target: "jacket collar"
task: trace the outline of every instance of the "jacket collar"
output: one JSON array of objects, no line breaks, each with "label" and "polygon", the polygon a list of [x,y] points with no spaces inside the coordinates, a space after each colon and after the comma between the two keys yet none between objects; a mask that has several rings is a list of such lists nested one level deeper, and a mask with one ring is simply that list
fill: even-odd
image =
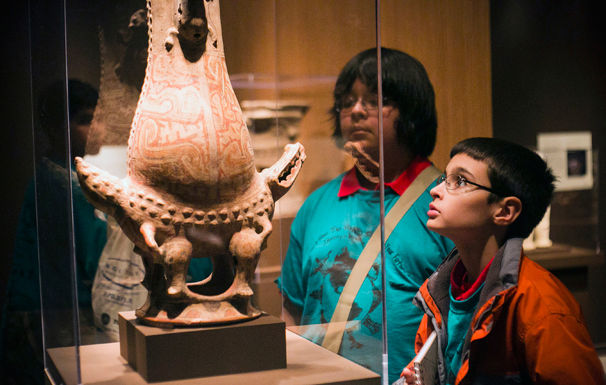
[{"label": "jacket collar", "polygon": [[487,274],[486,282],[481,294],[478,306],[479,308],[488,300],[500,292],[504,291],[518,284],[519,274],[519,268],[522,255],[522,238],[513,238],[506,241],[504,245],[499,249]]},{"label": "jacket collar", "polygon": [[[487,273],[485,283],[481,293],[477,309],[481,308],[484,303],[499,293],[512,287],[517,285],[519,276],[519,269],[522,253],[522,238],[513,238],[506,241],[504,245],[498,250]],[[449,303],[450,299],[449,295],[450,275],[460,256],[458,251],[455,247],[451,252],[447,258],[441,263],[433,274],[429,277],[425,283],[427,295],[431,297],[441,315],[442,318],[446,318],[448,314]],[[415,300],[422,309],[425,307],[417,302],[424,299],[420,297]]]}]

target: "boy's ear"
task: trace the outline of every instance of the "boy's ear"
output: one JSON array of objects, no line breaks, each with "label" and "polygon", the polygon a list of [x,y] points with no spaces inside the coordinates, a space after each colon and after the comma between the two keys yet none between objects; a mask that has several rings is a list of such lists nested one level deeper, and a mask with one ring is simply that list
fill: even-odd
[{"label": "boy's ear", "polygon": [[498,205],[497,209],[493,215],[493,219],[496,225],[507,226],[512,224],[518,217],[521,213],[522,207],[522,203],[520,199],[514,196],[510,196],[504,198],[500,201],[496,203]]}]

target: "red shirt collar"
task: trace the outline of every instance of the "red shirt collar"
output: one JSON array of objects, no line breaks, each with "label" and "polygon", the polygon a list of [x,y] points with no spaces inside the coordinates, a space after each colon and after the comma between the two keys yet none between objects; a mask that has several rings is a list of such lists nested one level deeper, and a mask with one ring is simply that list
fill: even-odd
[{"label": "red shirt collar", "polygon": [[484,282],[488,271],[494,258],[488,263],[474,282],[468,282],[468,273],[460,258],[456,263],[451,273],[450,279],[452,296],[453,296],[455,300],[461,301],[471,297]]},{"label": "red shirt collar", "polygon": [[[431,163],[427,158],[416,156],[412,161],[408,168],[395,180],[393,182],[385,183],[385,186],[392,188],[398,195],[402,195],[414,180],[423,170],[431,165]],[[364,190],[360,185],[357,175],[355,166],[350,170],[349,170],[342,180],[338,195],[339,198],[345,197],[353,194],[361,189]],[[378,190],[378,183],[374,190]]]}]

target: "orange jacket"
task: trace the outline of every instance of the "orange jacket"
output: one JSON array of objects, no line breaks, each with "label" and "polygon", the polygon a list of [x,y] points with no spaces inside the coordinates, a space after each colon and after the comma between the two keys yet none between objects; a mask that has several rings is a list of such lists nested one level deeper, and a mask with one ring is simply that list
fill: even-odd
[{"label": "orange jacket", "polygon": [[488,272],[478,305],[468,331],[461,357],[462,364],[455,378],[448,379],[443,354],[447,342],[446,326],[449,304],[450,273],[459,257],[456,248],[421,287],[415,298],[415,302],[425,313],[418,330],[415,343],[415,352],[419,351],[431,331],[436,330],[438,339],[438,376],[441,384],[451,383],[458,384],[606,384],[603,368],[593,345],[578,304],[569,291],[559,280],[539,265],[522,255],[521,239],[510,239],[497,253]]}]

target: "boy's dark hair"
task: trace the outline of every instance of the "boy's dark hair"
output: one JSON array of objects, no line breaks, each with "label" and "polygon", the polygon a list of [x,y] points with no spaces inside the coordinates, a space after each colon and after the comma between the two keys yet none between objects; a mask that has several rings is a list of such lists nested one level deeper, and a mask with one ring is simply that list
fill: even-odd
[{"label": "boy's dark hair", "polygon": [[500,193],[498,195],[490,193],[489,203],[495,202],[507,196],[515,196],[522,201],[522,210],[519,216],[510,226],[507,232],[507,238],[519,237],[526,238],[541,220],[553,196],[555,178],[545,161],[535,152],[520,145],[500,139],[475,137],[463,140],[455,145],[450,152],[451,158],[460,153],[465,154],[476,160],[484,162],[487,166],[487,170],[492,189]]},{"label": "boy's dark hair", "polygon": [[[437,123],[437,119],[434,90],[423,65],[416,59],[402,51],[381,47],[382,87],[384,100],[398,109],[400,115],[395,124],[398,142],[404,145],[414,154],[426,157],[432,153],[435,146]],[[339,145],[342,145],[341,140],[342,135],[339,117],[339,106],[341,101],[350,94],[354,81],[358,79],[372,92],[377,92],[377,48],[372,48],[361,52],[352,58],[344,67],[338,77],[333,94],[334,103],[329,112],[334,122],[335,127],[333,135]]]}]

